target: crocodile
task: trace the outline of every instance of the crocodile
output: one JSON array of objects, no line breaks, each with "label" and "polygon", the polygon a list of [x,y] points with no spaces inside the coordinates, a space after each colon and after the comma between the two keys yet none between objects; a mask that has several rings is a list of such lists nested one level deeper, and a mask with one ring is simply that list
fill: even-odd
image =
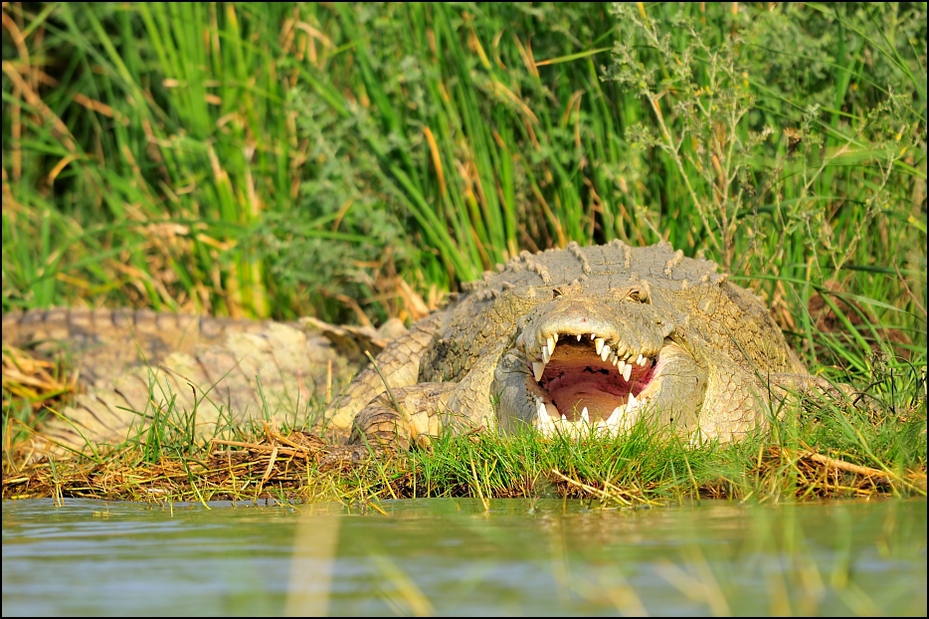
[{"label": "crocodile", "polygon": [[[4,346],[40,341],[75,340],[86,386],[75,402],[43,427],[43,451],[79,451],[87,444],[113,443],[145,428],[170,404],[183,411],[195,411],[194,423],[204,437],[215,436],[222,428],[255,419],[281,419],[306,424],[310,401],[330,403],[312,425],[335,446],[330,460],[356,460],[373,451],[406,450],[444,432],[516,432],[529,427],[547,437],[617,435],[644,421],[696,441],[732,441],[766,428],[790,398],[814,392],[845,397],[848,392],[811,376],[785,339],[763,302],[751,291],[734,284],[711,261],[686,257],[666,243],[637,248],[617,241],[605,245],[524,252],[449,297],[446,306],[389,337],[368,333],[359,345],[358,332],[311,320],[288,324],[118,311],[64,311],[3,315]],[[362,371],[363,352],[378,352]]]},{"label": "crocodile", "polygon": [[529,427],[547,437],[562,435],[574,438],[620,434],[643,422],[699,443],[710,440],[726,443],[766,428],[792,398],[816,397],[849,398],[853,390],[810,375],[757,295],[731,282],[710,260],[689,258],[666,243],[636,248],[615,240],[607,245],[583,247],[575,244],[534,254],[524,252],[468,286],[447,307],[415,324],[406,335],[389,344],[371,367],[366,368],[328,408],[326,420],[338,432],[350,431],[347,448],[333,457],[355,460],[370,450],[407,449],[443,432],[514,431]]}]

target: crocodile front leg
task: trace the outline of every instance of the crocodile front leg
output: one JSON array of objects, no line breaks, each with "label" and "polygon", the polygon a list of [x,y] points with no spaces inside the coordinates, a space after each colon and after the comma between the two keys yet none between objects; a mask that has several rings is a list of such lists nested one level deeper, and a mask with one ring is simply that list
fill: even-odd
[{"label": "crocodile front leg", "polygon": [[349,444],[374,447],[385,450],[407,450],[416,445],[427,447],[431,437],[438,436],[450,421],[449,401],[459,385],[455,383],[422,383],[383,394],[370,403],[356,418]]},{"label": "crocodile front leg", "polygon": [[325,434],[335,444],[343,442],[350,436],[357,415],[388,389],[397,389],[414,385],[418,382],[421,359],[425,350],[432,342],[434,334],[441,325],[442,314],[435,314],[415,324],[407,334],[392,342],[378,355],[373,364],[368,366],[352,381],[350,385],[329,404],[325,416]]},{"label": "crocodile front leg", "polygon": [[503,349],[502,345],[476,363],[460,382],[426,382],[384,390],[356,415],[347,445],[333,449],[323,462],[323,469],[344,461],[357,462],[371,455],[381,455],[409,450],[414,445],[428,447],[431,438],[439,435],[445,430],[453,428],[456,433],[495,428],[497,424],[491,398],[494,369],[499,362]]}]

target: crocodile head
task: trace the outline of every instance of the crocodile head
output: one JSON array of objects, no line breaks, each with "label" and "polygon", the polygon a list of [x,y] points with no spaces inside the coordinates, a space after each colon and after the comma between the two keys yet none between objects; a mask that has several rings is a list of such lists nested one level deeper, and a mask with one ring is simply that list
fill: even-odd
[{"label": "crocodile head", "polygon": [[687,337],[683,318],[663,291],[653,293],[647,281],[638,284],[595,292],[586,287],[564,286],[553,290],[551,300],[536,305],[524,318],[507,362],[501,365],[497,374],[497,389],[505,399],[497,409],[500,426],[512,429],[520,422],[527,423],[546,435],[565,433],[575,436],[597,433],[614,434],[627,429],[645,416],[662,425],[687,429],[694,426],[704,402],[708,379],[708,365],[698,358]]}]

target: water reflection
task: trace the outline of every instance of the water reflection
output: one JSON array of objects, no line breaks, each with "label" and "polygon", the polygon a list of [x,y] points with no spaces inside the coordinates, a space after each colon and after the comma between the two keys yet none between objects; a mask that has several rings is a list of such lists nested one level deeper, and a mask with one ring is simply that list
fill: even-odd
[{"label": "water reflection", "polygon": [[162,614],[417,615],[440,614],[496,615],[683,614],[926,614],[926,501],[842,502],[777,506],[743,506],[713,501],[690,507],[616,511],[593,509],[577,501],[492,500],[488,511],[479,500],[428,499],[382,503],[386,516],[371,512],[363,516],[336,505],[253,507],[221,505],[161,507],[73,500],[56,509],[48,500],[3,503],[3,614]]}]

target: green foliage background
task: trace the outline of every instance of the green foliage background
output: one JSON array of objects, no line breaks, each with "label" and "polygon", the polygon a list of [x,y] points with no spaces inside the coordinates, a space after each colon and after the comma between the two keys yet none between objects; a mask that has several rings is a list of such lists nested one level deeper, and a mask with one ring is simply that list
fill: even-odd
[{"label": "green foliage background", "polygon": [[[183,3],[11,3],[3,6],[3,310],[64,305],[136,306],[240,316],[287,318],[311,314],[333,321],[417,317],[437,296],[521,251],[622,239],[634,245],[666,240],[690,255],[703,253],[762,294],[801,350],[866,373],[873,344],[893,329],[904,350],[926,350],[926,3],[715,4],[485,3]],[[824,334],[805,307],[820,292],[849,335]]]}]

